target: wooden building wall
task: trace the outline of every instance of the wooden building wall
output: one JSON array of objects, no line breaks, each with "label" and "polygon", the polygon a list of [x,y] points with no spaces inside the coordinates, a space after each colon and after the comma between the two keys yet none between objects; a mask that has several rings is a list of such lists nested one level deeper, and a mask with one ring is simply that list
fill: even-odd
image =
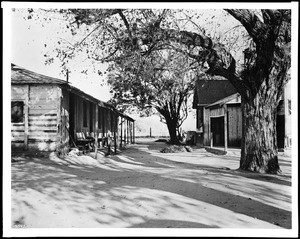
[{"label": "wooden building wall", "polygon": [[210,110],[205,108],[203,110],[203,115],[204,113],[203,117],[204,121],[203,130],[203,134],[204,140],[203,138],[203,143],[205,146],[209,146],[210,144],[210,135],[209,137],[210,133]]},{"label": "wooden building wall", "polygon": [[59,129],[58,136],[59,143],[58,146],[58,150],[62,153],[67,153],[69,148],[70,134],[69,135],[70,127],[70,92],[64,89],[59,89],[61,90],[60,109],[60,117],[57,117],[60,119],[59,126],[58,131]]},{"label": "wooden building wall", "polygon": [[14,102],[20,101],[24,103],[23,112],[23,118],[22,122],[12,123],[11,124],[11,142],[12,148],[25,148],[25,137],[25,114],[28,115],[28,109],[26,113],[25,112],[25,108],[29,107],[28,106],[28,95],[28,86],[24,85],[17,85],[11,87],[11,101]]},{"label": "wooden building wall", "polygon": [[227,109],[228,125],[228,146],[231,147],[239,147],[241,146],[242,132],[242,114],[241,110],[240,105],[228,105]]},{"label": "wooden building wall", "polygon": [[[285,147],[291,147],[292,141],[292,126],[291,128],[292,121],[292,106],[291,87],[291,79],[286,85],[284,91],[284,104],[285,114],[284,112],[285,118]],[[298,112],[293,112],[293,113],[297,113]]]},{"label": "wooden building wall", "polygon": [[12,123],[12,148],[18,147],[16,148],[24,147],[24,148],[47,151],[51,151],[56,150],[58,137],[58,121],[60,102],[59,104],[60,94],[59,87],[47,85],[12,85],[12,90],[11,101],[24,101],[24,121],[21,123]]},{"label": "wooden building wall", "polygon": [[73,140],[75,141],[75,132],[94,132],[98,136],[106,137],[109,131],[114,139],[112,143],[115,148],[119,147],[120,143],[120,134],[122,134],[124,143],[129,143],[134,141],[133,123],[123,118],[122,129],[120,124],[121,118],[115,111],[101,106],[96,102],[91,101],[87,97],[76,94],[66,88],[56,85],[12,85],[11,100],[15,102],[19,101],[24,103],[23,112],[24,117],[22,122],[15,123],[11,123],[11,140],[12,148],[29,149],[34,149],[42,151],[58,151],[63,153],[67,153]]},{"label": "wooden building wall", "polygon": [[[227,117],[227,138],[228,146],[231,147],[239,147],[242,136],[242,116],[241,109],[239,104],[235,104],[237,105],[227,105],[226,113]],[[217,107],[213,108],[204,108],[203,111],[203,145],[206,146],[210,146],[211,142],[210,138],[211,132],[211,119],[221,117],[225,115],[225,111],[224,107]]]}]

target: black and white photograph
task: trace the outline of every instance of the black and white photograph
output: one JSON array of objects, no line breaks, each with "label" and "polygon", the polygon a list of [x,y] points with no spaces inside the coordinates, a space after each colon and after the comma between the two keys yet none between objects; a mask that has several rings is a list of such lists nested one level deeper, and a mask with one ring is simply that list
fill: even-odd
[{"label": "black and white photograph", "polygon": [[3,138],[3,237],[40,236],[81,236],[158,237],[173,236],[196,237],[218,236],[259,237],[298,237],[298,39],[299,3],[291,2],[245,3],[203,2],[2,2],[3,18]]}]

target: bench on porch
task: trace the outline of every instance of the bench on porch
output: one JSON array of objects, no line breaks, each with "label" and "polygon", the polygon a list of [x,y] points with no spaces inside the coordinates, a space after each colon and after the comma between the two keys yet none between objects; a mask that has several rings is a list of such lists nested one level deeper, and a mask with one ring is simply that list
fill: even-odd
[{"label": "bench on porch", "polygon": [[84,150],[89,150],[94,148],[95,139],[90,136],[84,136],[86,135],[82,132],[76,132],[76,135],[75,142],[78,147]]},{"label": "bench on porch", "polygon": [[95,133],[91,132],[92,133],[86,132],[85,137],[87,139],[90,141],[90,145],[94,150],[95,144],[95,139],[94,134]]},{"label": "bench on porch", "polygon": [[[114,141],[114,137],[110,136],[111,137],[105,136],[104,137],[102,133],[99,133],[98,136],[98,146],[99,148],[101,142],[103,147],[106,146],[108,146],[108,144],[112,145]],[[108,142],[108,140],[110,137],[110,142]]]}]

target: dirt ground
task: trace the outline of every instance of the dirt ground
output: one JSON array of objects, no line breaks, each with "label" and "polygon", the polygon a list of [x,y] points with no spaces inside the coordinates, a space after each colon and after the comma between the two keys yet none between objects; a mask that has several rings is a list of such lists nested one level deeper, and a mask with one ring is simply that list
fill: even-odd
[{"label": "dirt ground", "polygon": [[281,153],[279,158],[282,171],[282,175],[264,175],[243,172],[236,170],[239,165],[239,150],[232,150],[226,155],[215,155],[202,148],[196,148],[191,152],[169,153],[162,153],[158,151],[167,145],[163,142],[156,142],[152,139],[138,139],[136,144],[130,145],[119,154],[106,157],[99,153],[97,159],[86,155],[68,157],[61,159],[54,154],[18,155],[12,157],[12,189],[11,193],[12,211],[12,228],[37,228],[242,228],[291,229],[291,157],[287,152]]}]

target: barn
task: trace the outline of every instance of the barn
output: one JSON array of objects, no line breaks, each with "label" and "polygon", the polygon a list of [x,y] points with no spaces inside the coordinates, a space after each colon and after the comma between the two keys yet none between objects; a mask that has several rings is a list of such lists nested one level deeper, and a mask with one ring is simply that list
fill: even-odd
[{"label": "barn", "polygon": [[118,111],[111,105],[95,98],[72,86],[66,81],[39,74],[28,70],[11,63],[11,142],[12,150],[21,150],[56,151],[63,153],[67,153],[71,147],[78,147],[80,143],[88,138],[92,141],[96,142],[96,146],[103,147],[105,141],[109,136],[112,140],[111,148],[115,150],[125,144],[134,143],[134,119]]},{"label": "barn", "polygon": [[235,89],[228,80],[224,80],[217,77],[213,79],[197,79],[195,85],[193,103],[193,108],[196,109],[196,140],[198,145],[203,146],[210,146],[212,141],[211,136],[211,132],[217,131],[219,133],[214,135],[215,139],[215,144],[219,145],[224,142],[224,127],[223,123],[219,124],[224,121],[224,109],[220,108],[218,104],[214,104],[221,100],[237,93]]},{"label": "barn", "polygon": [[[227,80],[217,78],[209,80],[205,79],[197,79],[195,86],[193,104],[193,108],[196,109],[196,143],[201,146],[218,147],[224,147],[226,151],[227,147],[235,147],[239,148],[241,146],[242,132],[242,123],[241,100],[240,96],[230,82]],[[284,89],[284,93],[277,109],[277,135],[278,147],[281,149],[291,146],[291,114],[290,110],[291,106],[290,83],[288,83]]]}]

